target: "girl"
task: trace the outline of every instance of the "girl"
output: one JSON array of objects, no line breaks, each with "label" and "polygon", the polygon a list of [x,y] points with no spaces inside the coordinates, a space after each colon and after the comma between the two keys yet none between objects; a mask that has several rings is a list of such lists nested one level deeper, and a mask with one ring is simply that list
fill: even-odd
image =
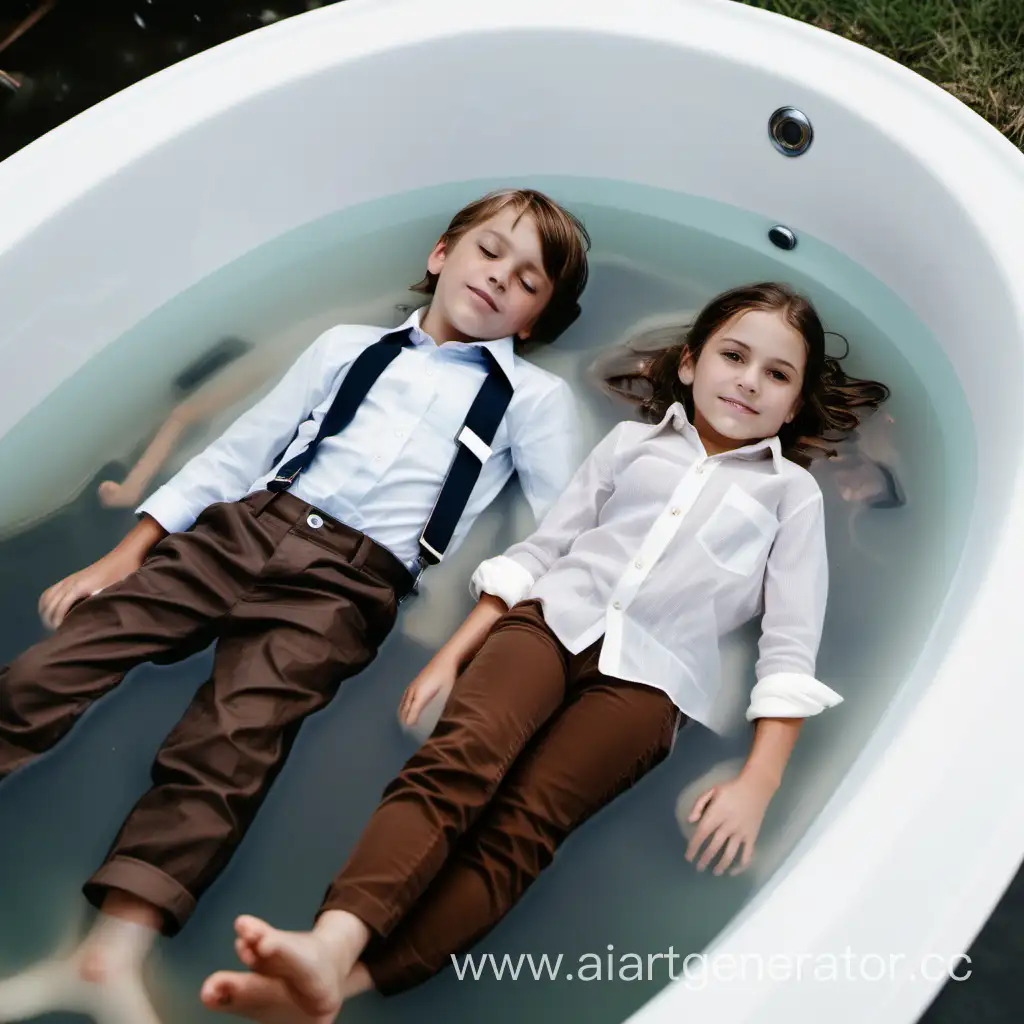
[{"label": "girl", "polygon": [[697,826],[685,856],[702,870],[718,858],[714,873],[743,871],[803,721],[843,699],[813,676],[828,589],[821,492],[805,466],[889,396],[883,384],[850,378],[826,352],[823,327],[810,303],[784,286],[768,283],[734,289],[711,300],[683,339],[608,382],[615,391],[634,397],[647,423],[621,422],[598,444],[534,534],[479,566],[472,580],[478,606],[404,693],[399,718],[411,726],[429,700],[448,698],[434,733],[390,785],[347,864],[330,887],[312,932],[286,934],[250,916],[238,918],[236,951],[253,973],[218,972],[201,989],[205,1005],[263,1022],[333,1022],[344,998],[372,987],[390,994],[424,981],[489,931],[525,893],[569,833],[664,760],[685,720],[710,721],[718,679],[718,638],[763,610],[757,677],[745,717],[756,723],[751,751],[739,775],[699,795],[688,819]]}]

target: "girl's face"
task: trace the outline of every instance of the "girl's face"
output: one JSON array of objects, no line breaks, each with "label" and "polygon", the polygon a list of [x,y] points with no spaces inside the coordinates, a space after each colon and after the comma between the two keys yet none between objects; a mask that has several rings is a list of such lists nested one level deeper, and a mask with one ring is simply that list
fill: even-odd
[{"label": "girl's face", "polygon": [[692,389],[695,410],[694,425],[709,454],[732,450],[750,442],[773,436],[799,412],[806,359],[806,344],[801,334],[789,325],[778,312],[748,310],[735,316],[709,337],[701,351],[695,365],[690,352],[685,352],[679,368],[679,379]]}]

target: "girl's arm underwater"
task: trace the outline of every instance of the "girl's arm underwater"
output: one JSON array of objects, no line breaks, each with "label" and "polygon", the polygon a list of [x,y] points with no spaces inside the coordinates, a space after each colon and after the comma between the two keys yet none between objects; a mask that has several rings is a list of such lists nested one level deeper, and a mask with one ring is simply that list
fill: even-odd
[{"label": "girl's arm underwater", "polygon": [[579,467],[565,491],[556,501],[534,532],[524,540],[513,545],[502,555],[483,561],[473,575],[469,589],[479,602],[463,624],[407,688],[400,702],[398,714],[400,723],[407,727],[415,726],[424,708],[429,704],[446,700],[461,669],[479,649],[491,628],[504,612],[526,597],[536,580],[570,547],[577,536],[596,523],[602,506],[613,490],[613,470],[615,450],[625,424],[619,424],[606,435]]},{"label": "girl's arm underwater", "polygon": [[765,812],[779,786],[804,720],[842,702],[842,697],[814,677],[815,664],[823,626],[828,586],[828,566],[823,505],[818,489],[781,520],[766,567],[757,678],[745,717],[756,722],[751,750],[737,777],[707,789],[696,799],[687,821],[700,823],[687,847],[686,858],[690,862],[707,842],[696,864],[703,871],[721,852],[714,874],[722,874],[740,857],[731,874],[737,874],[750,864]]}]

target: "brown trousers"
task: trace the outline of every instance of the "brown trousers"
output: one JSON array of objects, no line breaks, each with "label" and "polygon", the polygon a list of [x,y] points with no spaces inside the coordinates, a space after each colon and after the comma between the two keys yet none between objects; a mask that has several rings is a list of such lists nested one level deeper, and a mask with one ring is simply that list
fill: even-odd
[{"label": "brown trousers", "polygon": [[145,661],[174,662],[217,641],[213,672],[161,748],[152,769],[152,787],[135,806],[102,866],[84,887],[87,898],[98,905],[111,886],[135,894],[164,911],[166,935],[179,931],[201,895],[228,863],[284,763],[303,720],[331,702],[342,680],[366,667],[395,623],[398,600],[411,588],[412,576],[396,557],[359,532],[337,522],[291,495],[260,492],[238,502],[210,505],[189,531],[164,537],[136,573],[74,607],[57,631],[0,671],[0,779],[55,745],[93,702],[115,687],[132,667]]},{"label": "brown trousers", "polygon": [[388,994],[412,987],[436,973],[492,929],[552,861],[560,844],[573,830],[661,762],[670,751],[683,716],[661,690],[606,677],[598,669],[600,641],[578,655],[570,655],[545,624],[538,602],[527,600],[499,619],[475,658],[459,676],[435,731],[389,786],[349,860],[328,891],[320,911],[346,910],[360,917],[374,933],[363,959],[379,991]]}]

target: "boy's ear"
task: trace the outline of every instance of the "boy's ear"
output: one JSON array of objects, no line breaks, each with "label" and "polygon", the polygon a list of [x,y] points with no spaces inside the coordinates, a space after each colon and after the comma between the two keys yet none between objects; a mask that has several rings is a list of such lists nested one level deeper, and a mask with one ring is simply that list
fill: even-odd
[{"label": "boy's ear", "polygon": [[428,257],[427,268],[429,273],[436,275],[440,274],[446,255],[446,249],[444,239],[438,241]]},{"label": "boy's ear", "polygon": [[528,340],[533,333],[533,329],[544,311],[542,311],[530,321],[519,329],[515,337],[524,342]]}]

